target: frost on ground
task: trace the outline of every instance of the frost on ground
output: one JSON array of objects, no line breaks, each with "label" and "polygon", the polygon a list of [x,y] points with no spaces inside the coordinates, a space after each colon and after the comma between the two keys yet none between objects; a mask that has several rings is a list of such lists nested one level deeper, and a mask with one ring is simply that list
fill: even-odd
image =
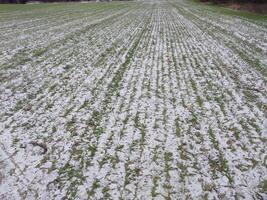
[{"label": "frost on ground", "polygon": [[17,199],[183,199],[266,199],[267,160],[266,149],[267,125],[266,121],[267,89],[266,84],[267,22],[250,20],[243,18],[225,15],[187,1],[155,0],[156,1],[107,3],[28,5],[28,9],[0,10],[0,182],[0,199],[8,200]]}]

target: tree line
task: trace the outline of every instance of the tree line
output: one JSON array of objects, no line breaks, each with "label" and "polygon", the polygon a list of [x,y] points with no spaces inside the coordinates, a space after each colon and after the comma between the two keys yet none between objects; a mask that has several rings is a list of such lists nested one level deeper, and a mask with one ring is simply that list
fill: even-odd
[{"label": "tree line", "polygon": [[219,3],[217,4],[222,3],[267,3],[267,0],[200,0],[200,1],[204,2],[208,2]]}]

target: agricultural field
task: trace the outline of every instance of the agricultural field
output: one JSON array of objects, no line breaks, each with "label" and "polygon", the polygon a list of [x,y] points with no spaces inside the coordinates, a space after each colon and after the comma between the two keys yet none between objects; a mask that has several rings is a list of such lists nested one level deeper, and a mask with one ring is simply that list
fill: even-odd
[{"label": "agricultural field", "polygon": [[100,3],[69,3],[26,5],[0,5],[0,200],[38,199],[42,200],[77,199],[221,199],[267,199],[267,150],[267,16],[245,13],[241,13],[224,8],[218,8],[185,0],[149,0],[139,1]]}]

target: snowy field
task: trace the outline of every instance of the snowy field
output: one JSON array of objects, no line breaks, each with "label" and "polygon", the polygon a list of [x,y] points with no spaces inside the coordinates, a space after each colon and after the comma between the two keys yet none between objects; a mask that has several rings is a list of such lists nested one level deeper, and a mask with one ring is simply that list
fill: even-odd
[{"label": "snowy field", "polygon": [[255,20],[219,12],[211,7],[183,0],[157,0],[142,2],[82,3],[11,6],[0,6],[0,200],[105,199],[139,199],[143,200],[158,199],[267,199],[266,187],[267,183],[267,136],[267,20]]}]

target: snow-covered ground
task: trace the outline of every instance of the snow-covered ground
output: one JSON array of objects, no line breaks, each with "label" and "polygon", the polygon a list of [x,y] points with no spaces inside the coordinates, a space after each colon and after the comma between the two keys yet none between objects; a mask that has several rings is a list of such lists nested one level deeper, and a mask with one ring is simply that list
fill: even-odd
[{"label": "snow-covered ground", "polygon": [[115,2],[109,3],[24,5],[23,9],[0,9],[0,194],[0,200],[37,199],[47,200],[56,199],[256,199],[266,198],[267,160],[266,148],[267,144],[267,80],[267,22],[250,20],[234,16],[226,16],[202,5],[181,0],[153,0],[142,2]]}]

